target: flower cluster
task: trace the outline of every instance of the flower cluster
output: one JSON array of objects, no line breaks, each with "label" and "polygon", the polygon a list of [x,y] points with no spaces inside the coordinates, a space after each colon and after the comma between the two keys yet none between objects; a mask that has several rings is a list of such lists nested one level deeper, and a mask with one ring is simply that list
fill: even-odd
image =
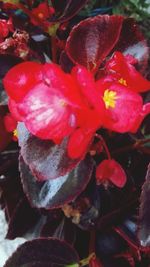
[{"label": "flower cluster", "polygon": [[131,55],[124,56],[121,52],[115,52],[112,58],[107,61],[105,68],[105,75],[96,81],[91,73],[85,67],[78,65],[73,68],[70,74],[64,73],[57,64],[44,64],[44,65],[34,62],[28,62],[22,63],[12,68],[7,74],[4,79],[4,86],[10,98],[9,105],[11,112],[18,121],[23,121],[30,132],[39,138],[52,140],[56,143],[60,143],[65,137],[69,137],[68,148],[68,153],[71,158],[83,157],[87,151],[97,130],[102,127],[119,133],[132,132],[136,132],[145,116],[150,112],[150,103],[143,104],[143,100],[139,93],[150,89],[150,83],[136,70],[134,65],[136,61]]},{"label": "flower cluster", "polygon": [[0,41],[1,43],[4,39],[5,38],[8,36],[9,32],[13,32],[14,31],[12,21],[11,19],[7,20],[3,19],[0,19]]}]

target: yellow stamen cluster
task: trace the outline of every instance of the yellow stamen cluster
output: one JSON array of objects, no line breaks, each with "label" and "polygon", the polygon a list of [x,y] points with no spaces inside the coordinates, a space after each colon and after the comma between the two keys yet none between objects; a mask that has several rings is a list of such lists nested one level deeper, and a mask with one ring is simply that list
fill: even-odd
[{"label": "yellow stamen cluster", "polygon": [[121,78],[118,80],[119,83],[125,86],[127,86],[127,83],[125,79]]},{"label": "yellow stamen cluster", "polygon": [[114,91],[112,91],[108,89],[106,90],[105,90],[104,94],[103,99],[105,103],[105,107],[108,109],[109,108],[115,108],[116,102],[117,98],[118,100],[117,93]]},{"label": "yellow stamen cluster", "polygon": [[13,132],[13,136],[17,138],[18,138],[18,132],[16,128]]},{"label": "yellow stamen cluster", "polygon": [[44,18],[44,14],[43,13],[39,13],[38,16],[41,20],[42,19]]}]

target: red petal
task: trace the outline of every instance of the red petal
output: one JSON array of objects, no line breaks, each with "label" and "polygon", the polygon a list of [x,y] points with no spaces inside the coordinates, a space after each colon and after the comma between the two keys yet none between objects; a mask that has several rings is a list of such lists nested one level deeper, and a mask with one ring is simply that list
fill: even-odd
[{"label": "red petal", "polygon": [[66,97],[70,99],[70,102],[74,103],[77,106],[82,104],[82,101],[80,96],[80,92],[78,86],[73,79],[70,74],[68,74],[64,73],[58,65],[54,64],[48,64],[48,63],[43,66],[43,74],[45,83],[49,86],[54,88],[59,92],[63,93]]},{"label": "red petal", "polygon": [[20,113],[18,105],[19,104],[14,101],[15,100],[9,99],[9,104],[8,102],[9,109],[11,113],[16,120],[17,121],[23,121],[24,119],[24,118]]},{"label": "red petal", "polygon": [[42,65],[35,62],[23,62],[10,69],[6,75],[3,80],[4,86],[8,94],[12,99],[16,101],[20,101],[33,86],[38,82],[42,80],[42,75],[41,68],[42,70]]},{"label": "red petal", "polygon": [[13,130],[15,130],[17,126],[17,122],[16,121],[9,112],[8,114],[5,115],[4,120],[5,127],[8,132],[13,132]]},{"label": "red petal", "polygon": [[88,133],[84,130],[82,129],[78,129],[73,132],[73,133],[70,137],[68,145],[68,154],[70,158],[74,159],[82,157],[84,157],[87,152],[88,152],[88,149],[92,141],[93,133]]},{"label": "red petal", "polygon": [[125,173],[123,169],[119,163],[112,159],[107,159],[109,160],[103,160],[98,166],[96,170],[96,174],[97,182],[98,184],[103,182],[107,180],[112,182],[115,185],[120,188],[121,188],[125,185],[127,178]]},{"label": "red petal", "polygon": [[101,83],[101,81],[97,82],[98,85],[99,83],[99,90],[101,93],[103,98],[105,90],[111,91],[115,93],[116,95],[116,99],[114,102],[114,107],[109,106],[111,107],[106,108],[106,116],[104,117],[103,124],[104,127],[113,131],[120,132],[118,133],[132,132],[133,128],[137,127],[137,123],[139,126],[139,120],[141,117],[142,110],[143,108],[143,104],[142,97],[138,94],[134,92],[133,92],[128,88],[127,87],[120,84],[114,82],[108,87],[107,83],[106,85],[107,85],[106,89],[102,88]]},{"label": "red petal", "polygon": [[110,52],[115,45],[118,40],[122,25],[123,20],[122,16],[115,16],[102,15],[104,16],[99,15],[99,16],[92,18],[87,19],[81,22],[76,26],[72,30],[66,44],[66,51],[68,55],[74,63],[83,65],[89,69],[89,70],[94,71],[98,68],[100,64]]},{"label": "red petal", "polygon": [[136,132],[138,129],[140,125],[146,116],[150,114],[150,103],[148,103],[144,105],[143,106],[142,110],[139,116],[139,118],[136,123],[135,123],[130,131],[133,133],[137,133]]},{"label": "red petal", "polygon": [[102,113],[102,112],[104,109],[104,104],[97,91],[95,82],[92,74],[84,67],[80,66],[75,66],[72,71],[72,75],[75,79],[78,84],[81,93],[85,103],[87,105],[91,108],[93,108],[97,110]]},{"label": "red petal", "polygon": [[146,80],[135,68],[129,61],[130,60],[129,56],[125,56],[119,52],[115,52],[113,58],[108,61],[106,66],[108,71],[115,71],[118,75],[119,73],[120,77],[124,79],[129,87],[134,91],[137,92],[143,92],[149,90],[150,90],[150,81]]},{"label": "red petal", "polygon": [[61,93],[58,94],[58,91],[54,89],[49,87],[42,83],[40,83],[33,88],[25,97],[22,102],[18,104],[20,114],[24,115],[24,121],[29,131],[33,134],[41,138],[46,139],[51,139],[55,141],[55,139],[61,139],[70,134],[76,126],[76,119],[71,107],[67,101]]}]

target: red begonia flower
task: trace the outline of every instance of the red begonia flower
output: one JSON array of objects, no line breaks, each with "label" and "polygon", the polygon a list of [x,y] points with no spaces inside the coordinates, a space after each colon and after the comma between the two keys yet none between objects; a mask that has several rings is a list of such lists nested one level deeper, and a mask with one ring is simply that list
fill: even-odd
[{"label": "red begonia flower", "polygon": [[132,65],[136,63],[136,61],[133,57],[129,55],[125,56],[121,53],[117,51],[118,52],[115,52],[112,58],[107,62],[106,67],[107,71],[110,72],[115,73],[120,76],[119,80],[136,92],[144,92],[148,90],[150,90],[150,81],[146,80],[136,69],[136,68]]},{"label": "red begonia flower", "polygon": [[76,118],[72,106],[62,93],[53,87],[49,87],[43,83],[39,83],[29,91],[22,101],[18,105],[18,109],[20,113],[24,119],[25,124],[31,133],[43,139],[50,139],[54,141],[58,139],[61,139],[70,134],[76,126]]},{"label": "red begonia flower", "polygon": [[0,41],[3,41],[4,38],[7,37],[10,31],[13,32],[13,26],[12,21],[10,18],[8,21],[3,19],[0,19]]},{"label": "red begonia flower", "polygon": [[105,108],[106,112],[105,116],[103,120],[103,125],[104,127],[113,131],[121,133],[130,132],[136,132],[141,122],[144,118],[149,112],[149,111],[147,106],[143,105],[143,101],[141,96],[128,87],[116,82],[108,82],[107,78],[106,80],[106,85],[103,79],[97,82],[98,89],[105,104]]},{"label": "red begonia flower", "polygon": [[[54,13],[55,12],[53,7],[48,6],[50,7],[48,7],[46,3],[41,3],[38,5],[39,6],[33,9],[32,10],[31,14],[35,15],[32,17],[31,15],[31,21],[34,25],[38,25],[39,23],[39,21],[43,21],[51,17]],[[37,17],[37,21],[36,19]]]},{"label": "red begonia flower", "polygon": [[127,178],[125,173],[123,169],[119,163],[112,159],[106,159],[108,160],[104,160],[97,166],[96,173],[97,184],[106,183],[109,181],[111,182],[118,187],[121,188],[125,185]]},{"label": "red begonia flower", "polygon": [[70,138],[68,145],[68,153],[71,158],[75,158],[82,157],[86,154],[92,142],[96,130],[100,128],[102,123],[102,119],[105,113],[104,104],[103,100],[99,96],[94,79],[92,75],[85,67],[81,66],[77,66],[73,68],[72,73],[71,73],[79,87],[81,96],[83,100],[86,107],[86,108],[79,109],[77,113],[77,119],[79,128],[73,132]]},{"label": "red begonia flower", "polygon": [[42,80],[41,64],[34,62],[28,62],[28,61],[19,64],[10,69],[7,73],[3,80],[3,82],[5,89],[9,96],[9,97],[18,102],[18,101],[22,100],[22,99],[30,89],[40,81]]}]

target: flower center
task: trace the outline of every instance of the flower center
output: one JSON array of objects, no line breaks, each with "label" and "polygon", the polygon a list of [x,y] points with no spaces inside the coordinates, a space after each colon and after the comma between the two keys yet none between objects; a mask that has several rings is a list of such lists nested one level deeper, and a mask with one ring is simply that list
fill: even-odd
[{"label": "flower center", "polygon": [[104,94],[103,99],[105,103],[105,106],[107,109],[111,107],[111,108],[115,108],[116,102],[117,98],[118,100],[117,93],[114,91],[112,91],[108,89],[106,90],[105,90]]},{"label": "flower center", "polygon": [[43,19],[44,17],[43,13],[39,13],[38,16],[40,19]]},{"label": "flower center", "polygon": [[121,78],[118,80],[119,83],[125,86],[127,86],[127,83],[125,79]]},{"label": "flower center", "polygon": [[17,138],[18,138],[18,132],[16,128],[14,131],[13,129],[13,136]]}]

